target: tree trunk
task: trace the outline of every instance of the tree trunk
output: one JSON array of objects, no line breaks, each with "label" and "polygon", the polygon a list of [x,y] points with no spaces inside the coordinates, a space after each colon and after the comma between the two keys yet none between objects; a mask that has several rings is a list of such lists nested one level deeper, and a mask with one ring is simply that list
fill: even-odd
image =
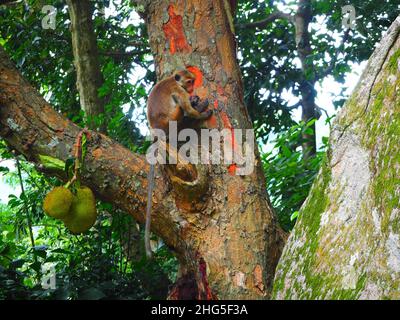
[{"label": "tree trunk", "polygon": [[[97,129],[102,132],[106,132],[106,124],[104,119],[100,122],[101,117],[105,115],[104,110],[105,100],[99,97],[99,89],[103,84],[103,78],[100,68],[98,51],[96,37],[94,30],[92,19],[93,10],[92,5],[89,0],[67,0],[68,8],[71,21],[71,27],[72,43],[74,59],[74,63],[77,73],[77,86],[79,93],[81,106],[89,120],[89,127],[92,129]],[[94,121],[96,117],[98,125]]]},{"label": "tree trunk", "polygon": [[[310,0],[299,0],[298,9],[294,19],[296,34],[296,40],[297,52],[301,63],[302,73],[302,77],[300,85],[302,113],[302,121],[307,123],[313,119],[316,119],[315,90],[315,81],[313,59],[310,59],[310,55],[312,51],[310,40],[309,27],[312,17],[312,13]],[[303,133],[302,137],[303,141],[302,146],[304,158],[308,158],[314,156],[316,153],[316,128],[314,123],[309,128],[313,130],[313,134]]]},{"label": "tree trunk", "polygon": [[[244,177],[236,176],[233,172],[235,167],[210,167],[208,191],[203,203],[194,206],[186,200],[176,201],[177,209],[188,224],[184,226],[186,249],[179,257],[182,265],[182,275],[201,272],[202,260],[206,262],[209,282],[218,285],[211,290],[220,298],[262,298],[268,296],[268,289],[271,284],[270,276],[274,273],[274,261],[279,255],[279,245],[280,237],[276,227],[276,221],[268,203],[261,163],[257,154],[256,169],[252,175]],[[231,13],[225,10],[224,0],[214,1],[195,0],[177,1],[173,4],[166,0],[148,2],[145,12],[152,50],[155,55],[156,69],[159,79],[169,75],[175,70],[190,66],[197,74],[198,80],[196,93],[202,98],[210,98],[216,114],[207,123],[208,128],[227,129],[231,130],[235,128],[247,129],[252,127],[243,99],[243,91],[240,73],[236,58],[236,50],[234,38],[229,23]]]},{"label": "tree trunk", "polygon": [[[260,159],[256,153],[254,173],[246,176],[235,175],[235,165],[209,165],[197,166],[189,182],[181,177],[165,177],[157,167],[155,189],[153,197],[152,231],[161,237],[169,247],[175,251],[180,263],[180,277],[169,298],[226,299],[264,299],[269,297],[275,268],[283,245],[285,236],[278,226],[268,200]],[[176,1],[173,6],[167,0],[157,1],[144,1],[144,5],[152,49],[155,54],[156,69],[160,78],[168,75],[178,68],[188,67],[197,74],[196,93],[201,97],[211,99],[215,115],[206,123],[209,128],[226,129],[231,130],[252,128],[243,100],[243,91],[239,68],[236,59],[235,44],[228,18],[231,13],[225,11],[224,1],[198,0]],[[40,163],[40,155],[48,155],[65,161],[72,153],[72,147],[79,128],[56,113],[21,77],[5,56],[4,51],[0,50],[0,135],[12,146],[33,162]],[[101,134],[93,132],[88,145],[83,182],[92,188],[100,198],[110,201],[143,223],[148,166],[144,157],[132,153]]]},{"label": "tree trunk", "polygon": [[400,299],[400,293],[400,103],[400,17],[398,17],[371,57],[364,73],[355,91],[336,120],[330,140],[331,145],[325,162],[307,200],[300,211],[299,218],[284,250],[278,266],[274,284],[274,297],[280,299]]}]

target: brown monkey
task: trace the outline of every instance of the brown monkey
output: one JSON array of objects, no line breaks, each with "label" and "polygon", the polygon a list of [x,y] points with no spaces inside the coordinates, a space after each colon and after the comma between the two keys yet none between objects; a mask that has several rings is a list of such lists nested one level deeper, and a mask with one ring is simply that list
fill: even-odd
[{"label": "brown monkey", "polygon": [[[181,122],[184,116],[195,119],[204,120],[210,117],[212,113],[212,110],[201,112],[193,108],[190,95],[193,93],[195,76],[187,70],[183,70],[177,72],[172,76],[158,83],[152,90],[148,99],[147,106],[147,115],[150,127],[153,129],[162,129],[168,136],[169,121],[174,121]],[[200,106],[199,101],[196,96],[191,99],[194,101],[194,106]]]},{"label": "brown monkey", "polygon": [[[182,122],[183,118],[186,117],[200,120],[204,120],[208,118],[212,115],[212,110],[203,111],[208,107],[208,100],[200,101],[199,96],[189,96],[193,93],[194,85],[195,75],[187,70],[178,71],[172,76],[165,79],[156,84],[149,96],[147,104],[147,117],[151,129],[162,129],[168,138],[169,131],[169,121],[177,121],[178,125]],[[154,185],[154,165],[150,165],[150,170],[148,176],[148,193],[145,228],[145,246],[147,258],[151,258],[152,254],[150,244],[150,228],[151,218],[152,196]]]}]

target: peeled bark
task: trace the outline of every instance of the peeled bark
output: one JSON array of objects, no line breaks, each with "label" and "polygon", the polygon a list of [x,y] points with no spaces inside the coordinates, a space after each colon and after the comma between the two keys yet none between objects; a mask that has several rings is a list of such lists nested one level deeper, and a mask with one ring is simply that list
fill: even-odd
[{"label": "peeled bark", "polygon": [[[190,177],[166,176],[157,168],[156,189],[153,194],[153,210],[152,231],[159,235],[169,247],[175,251],[180,263],[180,277],[169,298],[226,299],[264,299],[269,297],[275,268],[284,242],[284,234],[278,226],[268,200],[260,159],[256,153],[255,171],[247,176],[235,176],[235,165],[203,165],[194,167]],[[236,59],[235,44],[223,0],[217,1],[194,0],[178,1],[172,6],[168,0],[156,1],[145,1],[142,14],[146,14],[151,47],[155,54],[156,68],[159,78],[169,75],[178,68],[189,67],[198,77],[196,81],[196,94],[213,102],[214,114],[206,124],[209,128],[233,130],[251,128],[251,123],[243,102],[243,91],[239,68]],[[39,155],[48,155],[65,161],[72,154],[72,147],[79,128],[56,113],[22,78],[0,49],[0,135],[12,146],[33,162],[40,163]],[[93,132],[88,144],[83,182],[95,190],[97,195],[131,214],[139,221],[143,221],[148,165],[144,157],[133,154],[104,135]]]},{"label": "peeled bark", "polygon": [[299,219],[285,247],[276,272],[273,294],[276,299],[400,299],[400,109],[400,16],[393,24],[370,59],[365,71],[353,94],[336,119],[330,139],[330,147],[327,157],[307,199],[299,214]]}]

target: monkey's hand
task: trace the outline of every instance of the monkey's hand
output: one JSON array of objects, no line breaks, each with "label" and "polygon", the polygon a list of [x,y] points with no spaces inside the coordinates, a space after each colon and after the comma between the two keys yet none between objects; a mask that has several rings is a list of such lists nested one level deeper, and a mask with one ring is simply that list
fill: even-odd
[{"label": "monkey's hand", "polygon": [[201,113],[206,110],[207,106],[208,108],[209,103],[208,99],[201,100],[198,96],[191,96],[190,98],[191,106],[199,112]]},{"label": "monkey's hand", "polygon": [[192,95],[194,96],[190,96],[190,102],[192,107],[195,108],[197,107],[200,101],[200,97],[196,95]]}]

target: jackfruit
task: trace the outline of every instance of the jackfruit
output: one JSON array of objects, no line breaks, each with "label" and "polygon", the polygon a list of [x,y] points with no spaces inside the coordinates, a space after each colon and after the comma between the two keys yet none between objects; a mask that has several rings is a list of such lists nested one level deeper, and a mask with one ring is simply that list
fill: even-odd
[{"label": "jackfruit", "polygon": [[69,215],[63,220],[66,227],[74,234],[78,234],[83,233],[90,229],[94,224],[96,220],[97,216],[96,206],[95,199],[94,195],[90,188],[83,186],[77,189],[76,196],[73,196],[73,199]]},{"label": "jackfruit", "polygon": [[70,209],[73,201],[73,195],[70,190],[64,187],[56,187],[47,194],[44,200],[43,205],[43,210],[47,215],[57,219],[62,219],[66,218],[69,214]]}]

